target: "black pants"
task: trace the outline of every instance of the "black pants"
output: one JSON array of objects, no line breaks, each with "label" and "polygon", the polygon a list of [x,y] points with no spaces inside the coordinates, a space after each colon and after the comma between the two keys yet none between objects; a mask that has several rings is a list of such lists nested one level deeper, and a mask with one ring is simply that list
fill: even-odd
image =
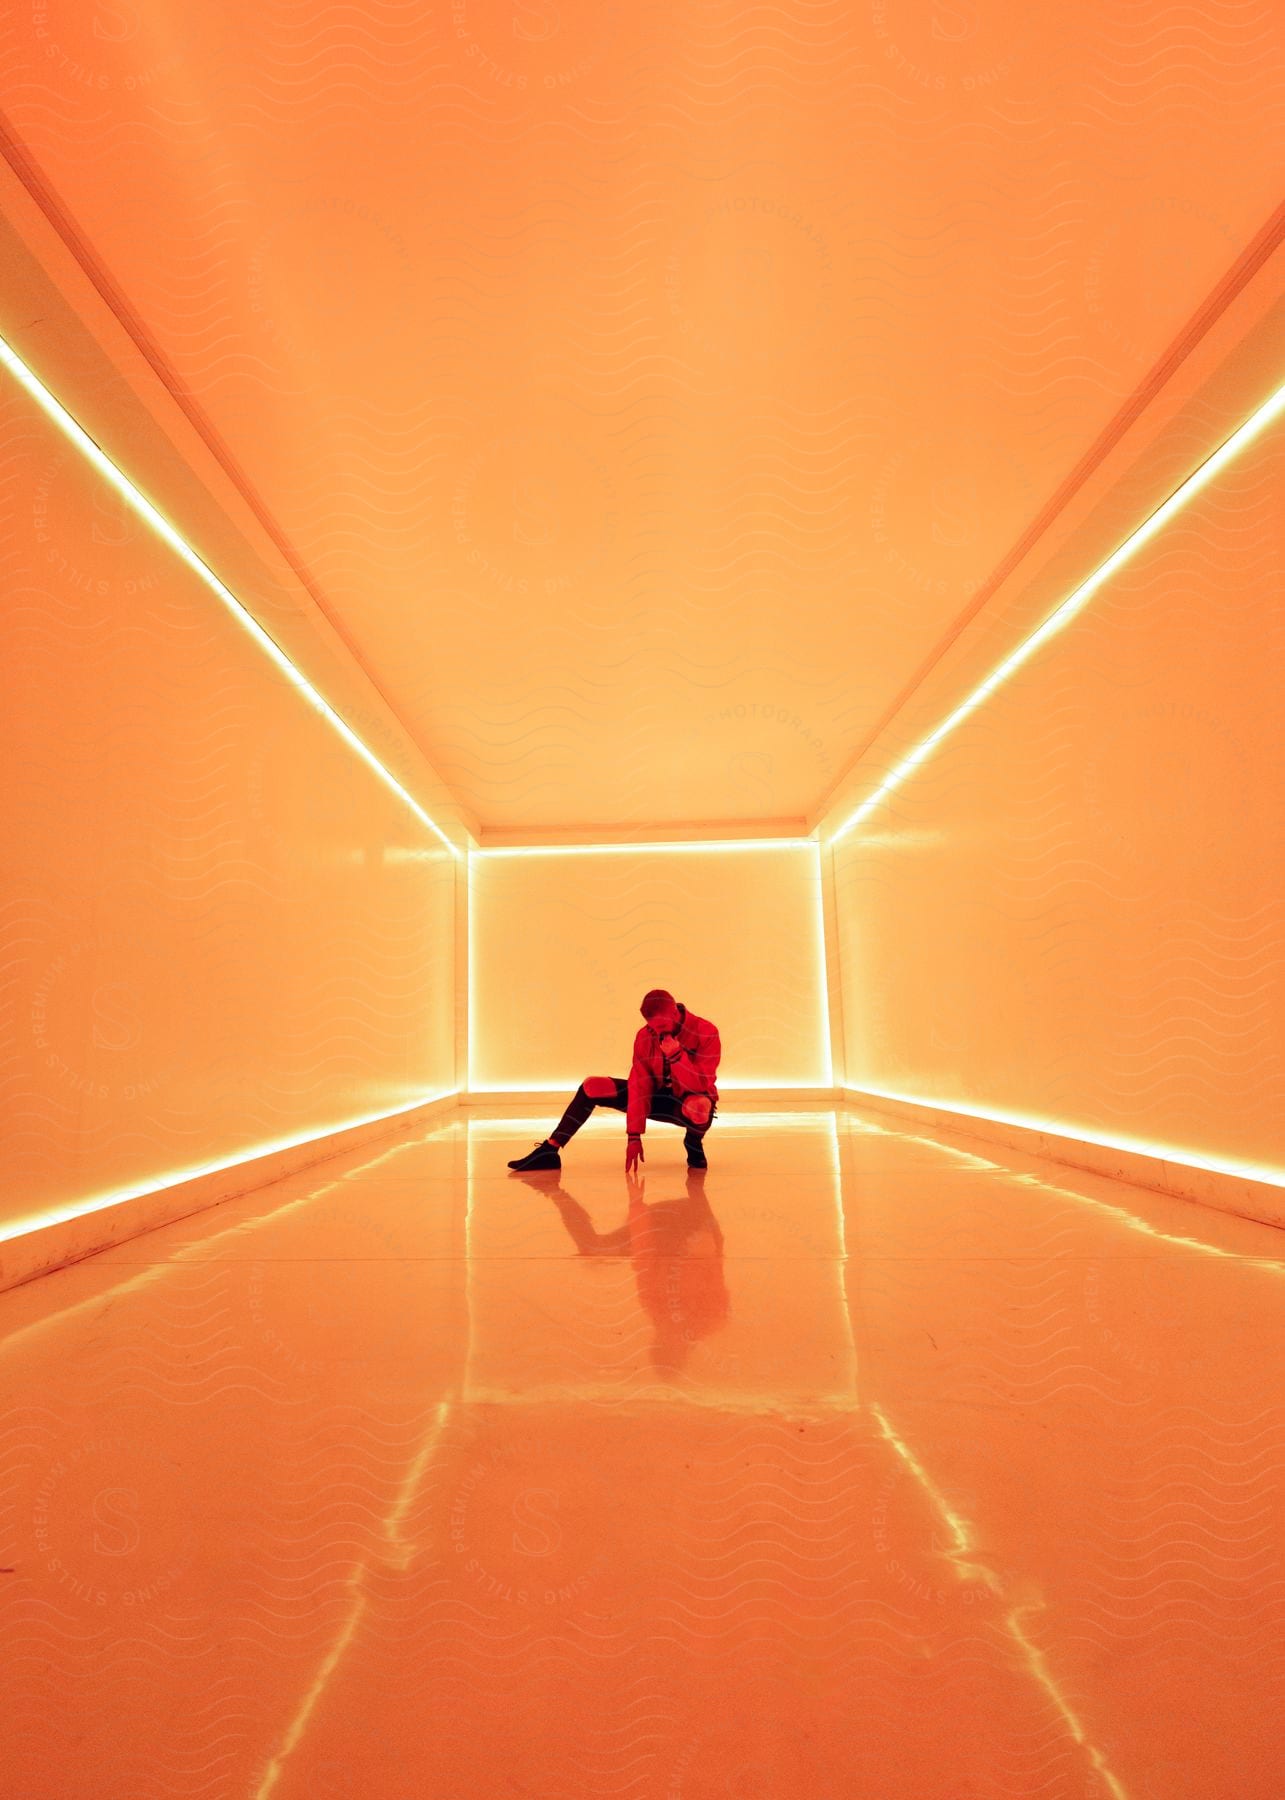
[{"label": "black pants", "polygon": [[[596,1106],[601,1106],[627,1113],[628,1099],[628,1078],[615,1078],[615,1093],[602,1096],[588,1095],[583,1081],[551,1136],[565,1143],[590,1116]],[[687,1148],[697,1147],[712,1124],[717,1111],[717,1102],[710,1100],[710,1118],[704,1126],[695,1125],[680,1111],[684,1095],[656,1088],[653,1093],[648,1113],[649,1119],[685,1126],[684,1143]]]}]

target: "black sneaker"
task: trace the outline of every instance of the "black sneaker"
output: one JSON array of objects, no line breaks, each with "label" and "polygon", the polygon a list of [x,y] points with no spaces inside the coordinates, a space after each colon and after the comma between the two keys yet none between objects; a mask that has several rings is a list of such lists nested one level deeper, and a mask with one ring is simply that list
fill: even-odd
[{"label": "black sneaker", "polygon": [[689,1168],[704,1169],[708,1167],[707,1159],[702,1144],[686,1144],[687,1156],[687,1164]]},{"label": "black sneaker", "polygon": [[523,1157],[510,1160],[508,1165],[511,1169],[522,1171],[547,1169],[560,1171],[561,1167],[559,1149],[546,1139],[537,1142],[532,1151]]}]

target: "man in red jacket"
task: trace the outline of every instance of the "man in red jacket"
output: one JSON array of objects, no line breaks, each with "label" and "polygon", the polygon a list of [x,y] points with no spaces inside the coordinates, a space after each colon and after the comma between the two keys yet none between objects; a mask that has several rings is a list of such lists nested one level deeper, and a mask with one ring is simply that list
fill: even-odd
[{"label": "man in red jacket", "polygon": [[711,1022],[689,1012],[665,990],[653,989],[645,995],[640,1007],[645,1023],[636,1034],[629,1076],[588,1076],[580,1085],[555,1130],[524,1157],[511,1160],[507,1166],[516,1170],[561,1169],[560,1149],[599,1105],[627,1113],[626,1172],[632,1171],[643,1156],[642,1139],[647,1117],[685,1126],[684,1141],[689,1167],[707,1167],[702,1140],[717,1110],[716,1070],[721,1054],[720,1034]]}]

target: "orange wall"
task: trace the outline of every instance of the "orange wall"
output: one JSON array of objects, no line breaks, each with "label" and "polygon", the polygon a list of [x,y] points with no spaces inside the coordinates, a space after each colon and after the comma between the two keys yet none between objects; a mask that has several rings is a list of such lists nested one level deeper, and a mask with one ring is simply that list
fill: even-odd
[{"label": "orange wall", "polygon": [[555,1088],[573,1091],[585,1074],[627,1074],[643,993],[657,985],[719,1028],[723,1049],[718,1078],[720,1090],[738,1085],[828,1086],[817,865],[814,845],[798,848],[526,854],[475,853],[471,859],[472,906],[471,1031],[473,1088]]},{"label": "orange wall", "polygon": [[202,582],[133,514],[6,374],[0,377],[0,418],[8,476],[0,541],[6,571],[0,652],[9,676],[0,747],[7,775],[0,807],[5,904],[1,937],[10,1084],[2,1121],[5,1179],[0,1228],[78,1200],[148,1183],[453,1089],[456,1082],[455,941],[459,863],[318,714]]},{"label": "orange wall", "polygon": [[847,1082],[927,1101],[1030,1116],[1072,1133],[1082,1129],[1280,1169],[1285,1163],[1285,902],[1280,881],[1285,790],[1280,694],[1285,690],[1285,613],[1279,589],[1285,550],[1285,431],[1277,423],[1228,468],[995,692],[833,849],[836,975],[842,995]]}]

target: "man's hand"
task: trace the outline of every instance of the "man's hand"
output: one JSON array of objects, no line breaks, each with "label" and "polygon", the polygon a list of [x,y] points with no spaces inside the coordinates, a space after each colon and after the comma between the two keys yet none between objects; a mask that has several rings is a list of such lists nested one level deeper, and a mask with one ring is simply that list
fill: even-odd
[{"label": "man's hand", "polygon": [[682,1049],[678,1038],[672,1035],[667,1035],[659,1040],[659,1046],[663,1055],[672,1059]]},{"label": "man's hand", "polygon": [[639,1161],[645,1161],[640,1137],[632,1137],[628,1139],[625,1164],[626,1173],[630,1173]]}]

